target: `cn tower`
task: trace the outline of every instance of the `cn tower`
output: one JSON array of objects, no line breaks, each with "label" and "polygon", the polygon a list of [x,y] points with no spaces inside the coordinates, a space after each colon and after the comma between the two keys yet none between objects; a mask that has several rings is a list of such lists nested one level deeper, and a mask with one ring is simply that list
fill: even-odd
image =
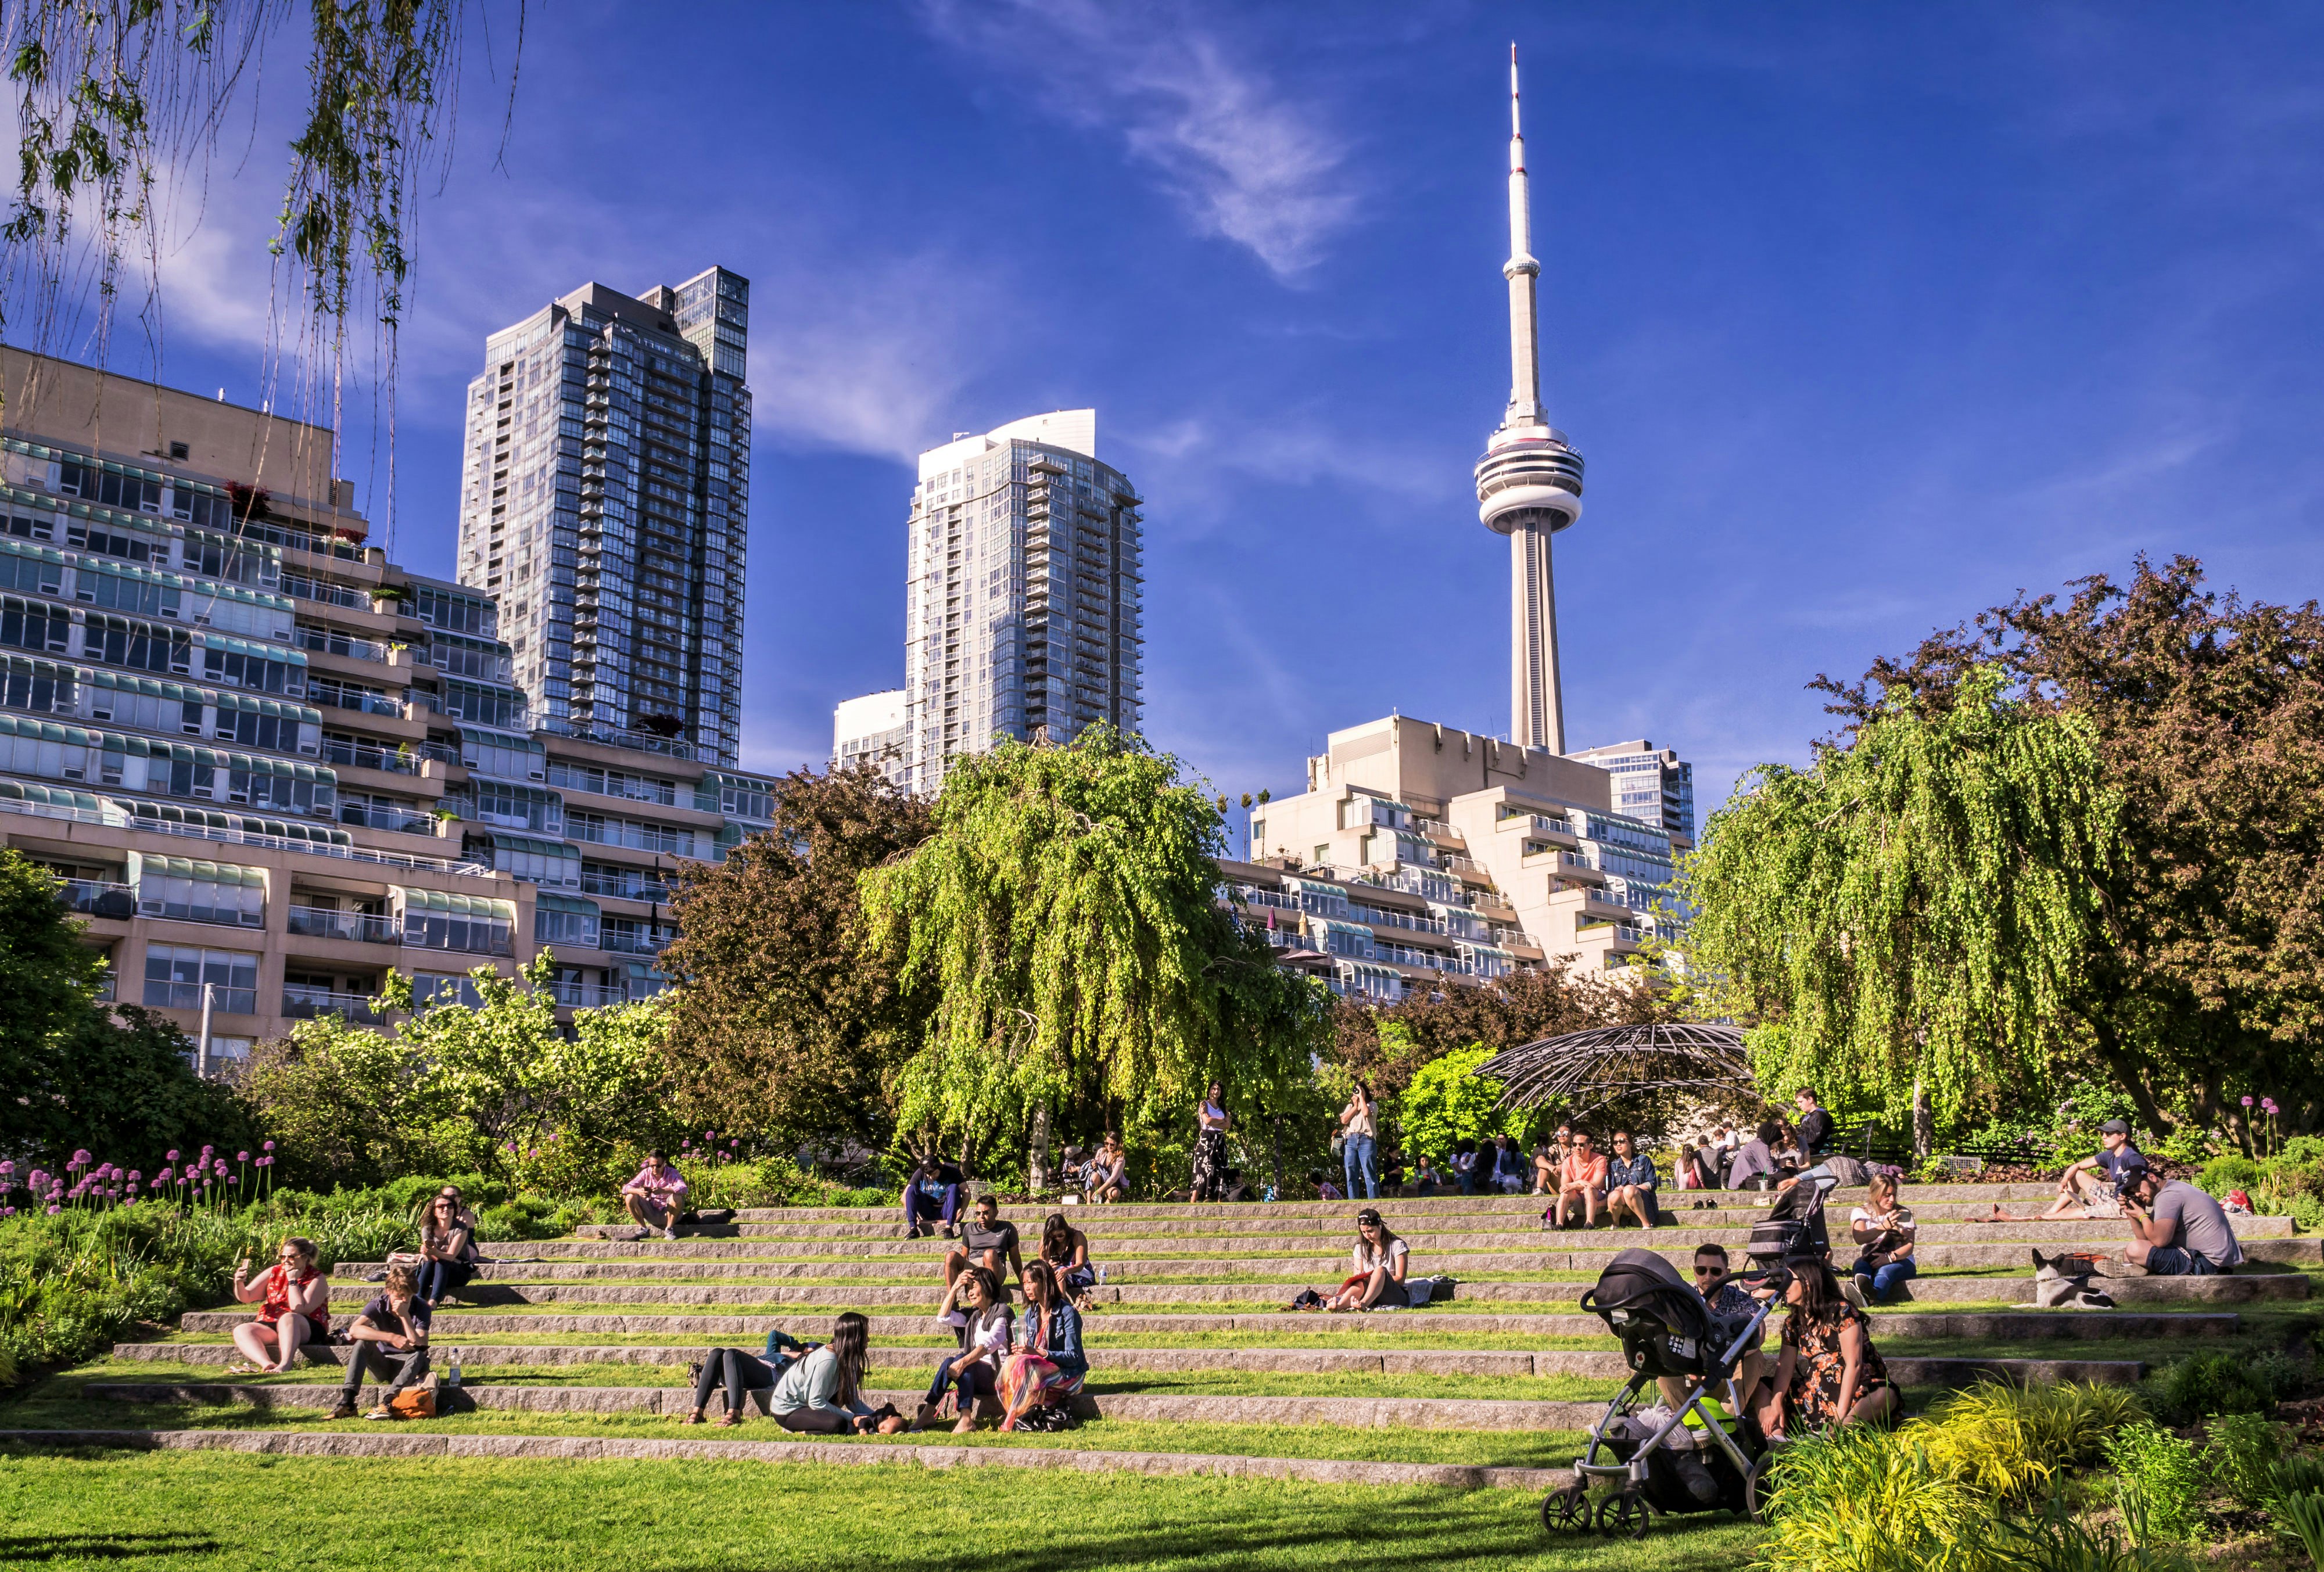
[{"label": "cn tower", "polygon": [[1512,740],[1517,746],[1565,751],[1552,556],[1552,538],[1580,516],[1583,462],[1561,432],[1547,425],[1540,402],[1536,298],[1539,264],[1530,253],[1529,189],[1518,112],[1517,51],[1513,43],[1510,55],[1511,126],[1508,184],[1511,252],[1503,270],[1508,283],[1512,359],[1511,389],[1504,419],[1489,439],[1486,455],[1474,469],[1481,522],[1509,539],[1511,550]]}]

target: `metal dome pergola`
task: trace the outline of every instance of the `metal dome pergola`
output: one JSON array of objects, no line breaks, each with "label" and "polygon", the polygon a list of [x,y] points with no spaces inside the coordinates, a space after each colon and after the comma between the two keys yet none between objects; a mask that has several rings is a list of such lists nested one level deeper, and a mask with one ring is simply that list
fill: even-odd
[{"label": "metal dome pergola", "polygon": [[1687,1023],[1654,1023],[1595,1029],[1540,1040],[1501,1053],[1479,1066],[1472,1074],[1505,1083],[1498,1107],[1522,1108],[1557,1106],[1566,1117],[1577,1118],[1619,1100],[1665,1094],[1728,1095],[1754,1099],[1759,1096],[1740,1029],[1731,1025]]}]

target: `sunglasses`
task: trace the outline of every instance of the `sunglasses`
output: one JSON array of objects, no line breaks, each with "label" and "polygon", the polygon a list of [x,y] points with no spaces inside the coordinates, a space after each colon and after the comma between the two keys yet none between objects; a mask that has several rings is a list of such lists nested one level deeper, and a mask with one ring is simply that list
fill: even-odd
[{"label": "sunglasses", "polygon": [[1697,1276],[1706,1276],[1715,1279],[1728,1275],[1728,1268],[1698,1264],[1692,1269]]}]

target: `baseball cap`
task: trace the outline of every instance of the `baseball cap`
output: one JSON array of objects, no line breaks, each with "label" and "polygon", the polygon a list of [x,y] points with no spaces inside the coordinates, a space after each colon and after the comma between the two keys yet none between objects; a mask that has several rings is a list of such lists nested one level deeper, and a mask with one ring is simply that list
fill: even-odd
[{"label": "baseball cap", "polygon": [[2125,1120],[2117,1118],[2105,1121],[2099,1127],[2103,1134],[2129,1135],[2129,1126]]}]

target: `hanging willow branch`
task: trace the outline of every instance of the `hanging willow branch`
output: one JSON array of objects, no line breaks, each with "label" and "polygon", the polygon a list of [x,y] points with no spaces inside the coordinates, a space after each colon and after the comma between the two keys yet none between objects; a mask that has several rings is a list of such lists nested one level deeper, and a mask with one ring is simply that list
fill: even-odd
[{"label": "hanging willow branch", "polygon": [[312,35],[308,91],[272,253],[291,262],[289,295],[303,295],[329,381],[332,427],[338,427],[351,322],[364,313],[379,326],[379,363],[392,400],[395,332],[406,309],[415,243],[414,194],[431,161],[447,148],[469,0],[6,0],[0,12],[16,110],[17,183],[5,227],[8,263],[0,282],[0,338],[55,353],[86,336],[103,365],[126,269],[134,258],[143,278],[141,314],[158,359],[160,270],[173,188],[198,188],[223,121],[268,40],[304,18]]},{"label": "hanging willow branch", "polygon": [[1100,726],[1063,748],[1011,743],[955,763],[935,805],[937,832],[908,858],[864,875],[863,906],[880,944],[900,960],[904,984],[935,983],[942,996],[921,1048],[900,1075],[899,1125],[989,1135],[1013,1128],[1038,1100],[1059,1101],[1084,1089],[1121,1104],[1135,1125],[1182,1113],[1213,1076],[1252,1092],[1305,1072],[1324,1018],[1312,987],[1266,963],[1266,943],[1213,905],[1222,819],[1203,791],[1179,781],[1179,764]]},{"label": "hanging willow branch", "polygon": [[2088,724],[2003,699],[2000,674],[1987,669],[1964,685],[1951,711],[1924,720],[1900,703],[1867,722],[1849,747],[1822,749],[1808,772],[1764,765],[1707,825],[1703,846],[1683,870],[1685,894],[1698,912],[1690,930],[1690,961],[1725,986],[1731,1012],[1767,1023],[1754,1037],[1762,1083],[1781,1089],[1807,1082],[1903,1117],[1916,1080],[1925,1084],[1939,1118],[1950,1120],[2045,1080],[2052,1057],[2076,1028],[2070,1002],[2107,937],[2101,880],[2117,856],[2120,795],[2104,784]]}]

